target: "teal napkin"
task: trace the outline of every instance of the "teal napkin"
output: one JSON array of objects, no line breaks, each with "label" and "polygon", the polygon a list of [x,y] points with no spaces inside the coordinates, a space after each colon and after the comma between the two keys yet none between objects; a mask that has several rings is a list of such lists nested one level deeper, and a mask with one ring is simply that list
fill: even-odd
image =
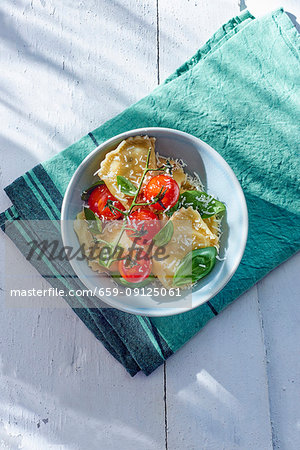
[{"label": "teal napkin", "polygon": [[[224,289],[209,302],[192,311],[175,316],[151,319],[132,315],[109,308],[100,307],[97,299],[69,298],[66,294],[66,300],[87,326],[132,376],[139,370],[149,374],[204,326],[213,317],[275,267],[298,250],[300,245],[299,151],[300,95],[299,35],[282,8],[257,20],[247,11],[229,21],[188,61],[149,95],[48,161],[35,167],[4,189],[12,202],[12,207],[0,215],[1,227],[15,243],[22,253],[28,256],[29,248],[28,244],[34,237],[45,239],[26,220],[53,220],[53,225],[46,231],[48,236],[61,239],[54,221],[59,219],[63,196],[71,176],[85,156],[101,143],[115,135],[134,128],[157,126],[175,128],[192,134],[202,139],[218,151],[234,170],[244,190],[249,210],[249,236],[244,256],[234,276]],[[67,262],[52,262],[45,255],[41,260],[37,258],[30,261],[54,287],[83,287]]]}]

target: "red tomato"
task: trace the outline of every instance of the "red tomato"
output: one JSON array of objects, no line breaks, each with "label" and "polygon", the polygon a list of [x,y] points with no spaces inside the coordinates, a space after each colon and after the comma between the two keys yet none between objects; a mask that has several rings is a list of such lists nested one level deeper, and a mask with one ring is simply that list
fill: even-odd
[{"label": "red tomato", "polygon": [[146,199],[149,201],[153,201],[156,196],[160,194],[162,197],[158,202],[152,205],[154,209],[161,210],[165,210],[166,208],[170,208],[174,206],[178,200],[180,191],[177,183],[171,176],[161,174],[153,177],[148,183],[145,188],[144,194]]},{"label": "red tomato", "polygon": [[127,234],[132,241],[136,240],[137,245],[143,245],[148,244],[159,231],[160,229],[160,223],[156,214],[153,212],[145,208],[140,208],[129,215],[128,226],[133,230],[126,230]]},{"label": "red tomato", "polygon": [[112,211],[106,205],[108,199],[114,202],[114,206],[123,211],[125,210],[122,204],[112,195],[107,186],[103,184],[95,188],[90,195],[88,202],[89,208],[101,218],[109,220],[119,219],[122,215],[122,213],[116,210]]},{"label": "red tomato", "polygon": [[134,256],[130,258],[128,257],[119,261],[119,271],[121,275],[125,280],[129,282],[136,283],[140,282],[146,279],[150,275],[152,263],[150,257],[143,251],[140,249],[133,252]]}]

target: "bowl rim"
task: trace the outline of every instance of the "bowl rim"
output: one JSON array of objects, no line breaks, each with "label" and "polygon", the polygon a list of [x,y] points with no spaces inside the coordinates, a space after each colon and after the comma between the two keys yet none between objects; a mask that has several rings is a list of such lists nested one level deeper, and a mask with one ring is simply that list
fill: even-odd
[{"label": "bowl rim", "polygon": [[[180,314],[194,309],[206,303],[218,294],[228,283],[236,271],[240,263],[244,253],[247,241],[249,224],[247,204],[243,190],[235,174],[230,166],[218,152],[207,143],[189,133],[175,129],[163,127],[145,127],[126,131],[110,138],[99,145],[84,158],[75,171],[69,182],[63,198],[61,213],[61,231],[63,246],[67,247],[67,230],[64,225],[68,219],[65,218],[68,202],[68,198],[72,190],[74,180],[77,176],[95,155],[113,144],[119,142],[129,137],[139,135],[149,135],[151,138],[151,133],[155,138],[155,132],[164,132],[179,136],[190,140],[196,144],[200,143],[206,150],[212,154],[214,159],[218,160],[221,164],[230,174],[233,180],[235,189],[239,195],[242,208],[242,216],[244,220],[244,226],[242,230],[241,240],[242,244],[240,248],[234,263],[230,271],[222,280],[217,290],[203,298],[198,302],[193,301],[191,307],[181,308],[175,307],[157,308],[142,308],[132,307],[128,308],[112,301],[105,296],[100,297],[96,291],[96,296],[109,307],[115,308],[125,312],[141,316],[158,317],[168,316]],[[81,279],[77,273],[72,260],[69,263],[76,274],[87,288],[90,289],[93,287],[87,285],[86,281]]]}]

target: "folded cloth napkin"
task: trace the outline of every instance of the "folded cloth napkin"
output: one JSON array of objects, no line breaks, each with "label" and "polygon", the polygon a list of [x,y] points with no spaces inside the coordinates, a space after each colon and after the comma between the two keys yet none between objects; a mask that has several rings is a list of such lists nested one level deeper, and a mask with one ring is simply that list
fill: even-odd
[{"label": "folded cloth napkin", "polygon": [[[133,375],[140,370],[148,375],[195,334],[213,317],[275,267],[296,252],[300,243],[300,201],[297,178],[300,173],[297,156],[299,148],[300,95],[299,35],[283,10],[280,9],[257,20],[247,11],[229,21],[188,61],[149,95],[48,161],[37,166],[4,189],[14,205],[0,215],[0,225],[24,254],[28,255],[28,245],[35,233],[25,220],[59,220],[63,196],[72,174],[86,155],[101,143],[115,135],[134,128],[157,126],[175,128],[195,135],[214,147],[232,167],[245,192],[249,213],[249,236],[244,256],[236,273],[224,289],[209,302],[191,311],[172,317],[148,318],[132,315],[110,308],[100,307],[95,298],[88,306],[82,297],[72,302],[65,296],[75,312],[115,358]],[[54,287],[81,287],[68,262],[58,263],[45,257],[32,262]],[[47,233],[54,237],[60,232],[54,225]]]}]

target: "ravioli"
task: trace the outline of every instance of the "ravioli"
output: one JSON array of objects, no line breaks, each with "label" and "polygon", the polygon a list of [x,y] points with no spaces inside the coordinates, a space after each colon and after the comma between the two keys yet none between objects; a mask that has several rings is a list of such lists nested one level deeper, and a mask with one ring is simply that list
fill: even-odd
[{"label": "ravioli", "polygon": [[158,165],[160,166],[164,164],[167,160],[171,163],[173,167],[172,172],[172,177],[177,183],[180,189],[185,182],[186,182],[187,176],[180,164],[176,161],[172,159],[159,155],[157,158]]},{"label": "ravioli", "polygon": [[219,237],[221,232],[220,219],[217,219],[216,215],[215,215],[208,218],[204,218],[203,220],[208,227],[212,233]]},{"label": "ravioli", "polygon": [[99,177],[103,180],[110,191],[123,205],[127,210],[131,203],[131,198],[121,192],[117,182],[117,175],[122,176],[128,179],[137,187],[138,187],[140,181],[144,170],[146,166],[147,157],[150,147],[151,151],[149,163],[149,168],[156,169],[155,144],[155,138],[150,138],[147,136],[134,136],[122,141],[116,149],[108,153],[102,162],[98,173]]},{"label": "ravioli", "polygon": [[195,172],[193,176],[188,174],[186,174],[186,179],[182,184],[180,187],[180,193],[191,190],[196,190],[203,191],[204,189],[204,187],[199,177]]},{"label": "ravioli", "polygon": [[218,237],[214,234],[211,231],[198,212],[191,207],[186,208],[182,208],[175,212],[170,219],[173,223],[174,229],[173,235],[170,241],[165,247],[165,252],[166,258],[160,261],[154,257],[152,263],[152,272],[160,280],[164,287],[168,288],[172,287],[173,278],[178,266],[186,254],[195,249],[213,246],[218,247]]},{"label": "ravioli", "polygon": [[[107,245],[103,243],[95,244],[93,237],[88,228],[88,223],[85,219],[84,211],[83,211],[78,214],[74,223],[74,230],[76,233],[81,247],[84,244],[84,254],[87,258],[87,262],[91,269],[100,273],[104,271],[104,267],[99,262],[100,250]],[[123,222],[115,220],[107,222],[102,233],[97,234],[96,237],[101,239],[109,243],[113,243],[119,235]],[[126,233],[123,233],[121,240],[119,244],[125,251],[132,247],[132,241],[128,237]],[[112,263],[108,270],[117,270],[117,263]]]},{"label": "ravioli", "polygon": [[[147,243],[142,247],[144,251],[153,253],[152,264],[152,272],[166,289],[173,287],[173,278],[180,264],[186,255],[193,250],[208,247],[215,247],[218,251],[221,232],[221,219],[216,216],[202,219],[198,211],[194,210],[192,206],[178,209],[169,220],[165,211],[159,211],[151,204],[145,206],[145,193],[147,189],[146,185],[152,178],[163,173],[171,176],[178,184],[180,193],[190,190],[205,191],[199,177],[196,173],[192,175],[185,172],[184,161],[155,154],[155,139],[147,136],[134,136],[122,141],[114,150],[108,152],[103,160],[97,173],[112,194],[126,208],[125,218],[120,217],[120,220],[112,220],[104,221],[105,214],[100,206],[101,197],[95,199],[95,205],[84,192],[84,201],[88,201],[92,211],[99,216],[103,226],[103,231],[96,234],[92,233],[85,218],[84,211],[78,214],[74,224],[74,229],[91,270],[102,273],[107,270],[99,262],[100,256],[104,257],[102,249],[108,245],[112,249],[115,242],[119,241],[117,252],[113,261],[108,270],[113,271],[119,272],[119,258],[126,255],[133,246],[133,243],[123,228],[121,239],[120,232],[128,215],[135,210],[131,208],[133,197],[124,194],[118,184],[118,176],[122,176],[139,189],[136,203],[140,203],[139,208],[154,212],[161,223],[161,228],[168,220],[173,224],[173,234],[168,244],[164,246],[165,254],[156,254],[155,238],[151,244]],[[157,168],[162,166],[168,162],[172,165],[172,173]],[[142,186],[139,185],[146,166],[148,170]],[[127,277],[125,272],[121,274],[126,281]],[[165,237],[163,233],[157,240]],[[142,272],[138,277],[145,276]],[[188,279],[185,285],[189,285]],[[148,167],[147,158],[149,154]],[[148,268],[148,275],[151,268]],[[99,196],[103,193],[99,191]],[[166,232],[170,231],[169,227]]]}]

